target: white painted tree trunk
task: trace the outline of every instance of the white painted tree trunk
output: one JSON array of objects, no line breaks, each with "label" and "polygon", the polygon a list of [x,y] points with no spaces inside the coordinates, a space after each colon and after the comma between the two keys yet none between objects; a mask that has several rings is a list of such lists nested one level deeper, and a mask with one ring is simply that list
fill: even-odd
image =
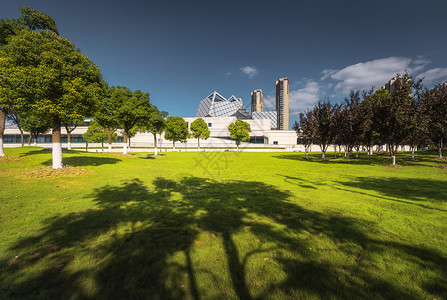
[{"label": "white painted tree trunk", "polygon": [[5,156],[4,151],[3,142],[3,138],[1,138],[0,141],[0,157],[4,157]]},{"label": "white painted tree trunk", "polygon": [[173,151],[175,151],[175,143],[173,141]]},{"label": "white painted tree trunk", "polygon": [[127,142],[123,142],[123,154],[127,154],[128,152],[127,146]]},{"label": "white painted tree trunk", "polygon": [[52,144],[52,155],[53,169],[63,168],[62,161],[62,144],[57,142],[53,143]]},{"label": "white painted tree trunk", "polygon": [[37,138],[34,138],[34,146],[37,147]]},{"label": "white painted tree trunk", "polygon": [[1,157],[5,156],[4,152],[3,141],[3,137],[5,129],[6,111],[2,109],[0,109],[0,157]]},{"label": "white painted tree trunk", "polygon": [[396,163],[396,158],[394,154],[392,157],[392,164],[395,165]]},{"label": "white painted tree trunk", "polygon": [[111,152],[112,152],[112,145],[110,142],[108,145],[108,151]]},{"label": "white painted tree trunk", "polygon": [[326,160],[326,154],[324,150],[323,155],[323,160]]},{"label": "white painted tree trunk", "polygon": [[348,151],[346,158],[346,163],[350,162],[349,161],[349,153]]},{"label": "white painted tree trunk", "polygon": [[308,161],[308,151],[306,151],[306,158]]},{"label": "white painted tree trunk", "polygon": [[200,150],[200,138],[198,138],[198,153]]},{"label": "white painted tree trunk", "polygon": [[67,149],[70,150],[71,150],[71,142],[68,142],[68,146]]},{"label": "white painted tree trunk", "polygon": [[52,165],[53,169],[58,169],[63,167],[62,162],[62,154],[61,133],[61,121],[57,118],[56,117],[53,121],[52,136]]},{"label": "white painted tree trunk", "polygon": [[416,148],[412,147],[412,158],[414,161],[414,157],[415,149]]}]

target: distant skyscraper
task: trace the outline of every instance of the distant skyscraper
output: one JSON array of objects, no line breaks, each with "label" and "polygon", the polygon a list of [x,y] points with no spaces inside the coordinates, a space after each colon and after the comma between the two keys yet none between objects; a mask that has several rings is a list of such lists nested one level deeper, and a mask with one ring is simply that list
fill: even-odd
[{"label": "distant skyscraper", "polygon": [[289,78],[287,77],[285,78],[281,78],[276,81],[276,100],[277,122],[277,130],[289,130]]},{"label": "distant skyscraper", "polygon": [[395,82],[397,81],[398,77],[396,76],[392,78],[389,82],[385,84],[386,85],[381,88],[387,90],[389,90],[387,91],[391,94],[395,89]]},{"label": "distant skyscraper", "polygon": [[440,89],[441,87],[441,90],[446,91],[447,91],[447,81],[446,81],[442,84],[441,85]]},{"label": "distant skyscraper", "polygon": [[262,112],[263,110],[263,94],[261,89],[257,89],[259,90],[253,90],[255,91],[251,92],[251,112]]}]

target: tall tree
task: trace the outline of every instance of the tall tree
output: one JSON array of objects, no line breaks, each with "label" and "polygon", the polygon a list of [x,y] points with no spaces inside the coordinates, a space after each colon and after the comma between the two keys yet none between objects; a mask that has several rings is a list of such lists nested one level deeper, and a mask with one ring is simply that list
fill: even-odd
[{"label": "tall tree", "polygon": [[21,118],[17,112],[18,111],[14,110],[11,109],[7,115],[6,118],[10,121],[19,129],[21,137],[21,146],[24,146],[24,138],[23,129],[21,123]]},{"label": "tall tree", "polygon": [[204,140],[208,139],[210,135],[210,131],[207,124],[206,123],[202,118],[197,119],[191,123],[190,128],[192,136],[193,137],[198,139],[198,151],[200,151],[200,139],[204,139]]},{"label": "tall tree", "polygon": [[[44,13],[28,7],[23,7],[18,9],[21,11],[22,15],[19,19],[0,19],[0,48],[8,43],[8,39],[13,36],[18,34],[23,30],[49,30],[58,35],[58,31],[55,22],[53,19]],[[13,99],[5,99],[0,96],[0,156],[4,156],[3,143],[3,136],[5,128],[5,124],[6,116],[10,108],[13,108]],[[2,87],[2,83],[0,80],[0,90]]]},{"label": "tall tree", "polygon": [[189,135],[189,133],[187,123],[183,118],[174,116],[171,116],[166,119],[166,121],[165,138],[173,142],[173,150],[175,150],[175,142],[180,141],[180,142],[185,141],[186,141]]},{"label": "tall tree", "polygon": [[101,74],[99,68],[77,49],[73,43],[49,31],[34,32],[29,30],[22,30],[19,34],[9,37],[7,44],[2,46],[0,53],[0,98],[5,105],[17,108],[21,111],[28,111],[35,110],[42,113],[52,120],[53,168],[62,168],[61,130],[61,124],[62,120],[78,119],[91,114],[97,107],[97,100],[102,91],[101,82]]},{"label": "tall tree", "polygon": [[71,150],[71,134],[77,127],[85,124],[83,118],[81,119],[67,120],[62,122],[62,123],[66,130],[67,134],[67,149],[70,150]]},{"label": "tall tree", "polygon": [[429,134],[434,143],[437,145],[439,153],[439,158],[443,158],[443,148],[446,142],[447,138],[447,89],[438,86],[431,90],[427,90],[422,93],[422,100],[426,108],[428,119],[428,124]]},{"label": "tall tree", "polygon": [[299,122],[295,122],[294,127],[293,127],[297,134],[297,136],[301,141],[305,148],[306,158],[308,160],[308,154],[313,143],[315,138],[315,124],[313,115],[312,111],[307,111],[305,114],[301,112],[299,115]]},{"label": "tall tree", "polygon": [[351,91],[349,98],[345,98],[345,102],[341,111],[341,115],[343,127],[343,129],[340,133],[344,142],[346,149],[347,153],[346,162],[349,162],[349,158],[352,151],[355,147],[359,148],[364,134],[364,128],[365,117],[361,111],[360,98],[360,91]]},{"label": "tall tree", "polygon": [[371,89],[368,93],[363,93],[363,99],[361,103],[361,110],[366,120],[364,124],[363,144],[367,147],[368,155],[372,155],[373,145],[381,145],[382,143],[380,136],[379,130],[380,126],[380,119],[378,115],[378,109],[380,106],[379,100],[383,98],[386,99],[386,97],[379,97],[380,94],[388,94],[388,91],[384,89],[380,89],[375,92]]},{"label": "tall tree", "polygon": [[313,115],[315,119],[315,138],[321,149],[322,153],[322,158],[326,161],[326,152],[329,145],[332,141],[334,131],[333,130],[333,107],[330,101],[324,102],[319,100],[317,104],[313,110]]},{"label": "tall tree", "polygon": [[149,121],[146,126],[146,131],[147,131],[153,134],[154,140],[154,155],[158,155],[157,140],[157,134],[161,136],[166,127],[165,120],[168,114],[167,112],[162,111],[160,112],[154,105],[154,108],[150,116]]},{"label": "tall tree", "polygon": [[250,136],[249,133],[251,132],[251,128],[249,124],[247,122],[240,120],[236,120],[234,123],[230,124],[228,128],[230,132],[231,136],[231,138],[235,140],[236,142],[237,147],[237,151],[239,151],[239,147],[241,142],[244,142],[250,140]]},{"label": "tall tree", "polygon": [[409,145],[412,154],[412,158],[414,161],[414,154],[417,147],[427,141],[428,141],[428,132],[429,120],[428,113],[419,93],[418,97],[412,101],[409,119],[409,129],[406,138],[404,142]]},{"label": "tall tree", "polygon": [[115,104],[113,106],[115,109],[115,114],[117,122],[122,130],[123,136],[123,154],[127,154],[128,150],[127,145],[129,132],[136,126],[145,124],[149,121],[153,107],[149,101],[149,94],[138,90],[134,92],[125,87],[111,87],[110,92],[111,102]]},{"label": "tall tree", "polygon": [[[89,143],[97,143],[101,142],[102,147],[102,151],[104,151],[104,140],[108,140],[108,135],[104,127],[102,127],[99,123],[94,120],[92,120],[92,121],[86,132],[82,135],[85,140]],[[115,132],[111,137],[112,141],[116,141],[117,139],[117,135]]]},{"label": "tall tree", "polygon": [[378,115],[381,121],[380,124],[380,132],[383,139],[387,144],[392,158],[392,164],[396,165],[396,154],[399,145],[402,145],[408,134],[411,121],[410,118],[411,115],[413,98],[412,97],[412,79],[406,74],[402,76],[398,75],[394,85],[394,91],[390,94],[384,94],[378,95],[380,98],[378,102],[380,105]]},{"label": "tall tree", "polygon": [[116,114],[116,110],[120,107],[120,102],[118,97],[111,97],[115,90],[115,88],[107,88],[107,90],[103,97],[100,100],[100,107],[95,114],[94,119],[100,126],[104,128],[107,135],[108,145],[108,151],[112,151],[112,137],[116,132],[119,126],[118,121]]},{"label": "tall tree", "polygon": [[25,131],[30,132],[29,143],[30,145],[32,136],[34,140],[34,145],[37,146],[37,139],[39,134],[43,134],[47,132],[51,129],[52,125],[51,119],[47,118],[41,114],[35,112],[31,112],[27,114],[22,114],[21,118],[21,122],[22,126]]}]

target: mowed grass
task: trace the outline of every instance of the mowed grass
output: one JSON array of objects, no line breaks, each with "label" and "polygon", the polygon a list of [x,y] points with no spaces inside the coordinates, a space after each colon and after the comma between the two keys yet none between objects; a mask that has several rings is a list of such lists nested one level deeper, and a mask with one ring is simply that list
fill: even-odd
[{"label": "mowed grass", "polygon": [[381,155],[367,156],[363,154],[349,164],[344,164],[344,157],[333,159],[329,153],[327,162],[322,161],[319,154],[312,154],[307,162],[302,153],[245,153],[223,152],[193,153],[168,153],[159,158],[149,158],[147,154],[121,155],[64,151],[64,163],[76,168],[58,177],[36,177],[37,170],[51,165],[51,153],[41,148],[25,147],[5,150],[10,159],[0,161],[0,298],[59,299],[103,298],[108,299],[310,299],[314,298],[363,299],[447,299],[447,168],[439,168],[447,162],[435,159],[436,153],[417,153],[415,161],[409,160],[409,154],[400,154],[396,159],[401,168],[386,167],[392,159]]}]

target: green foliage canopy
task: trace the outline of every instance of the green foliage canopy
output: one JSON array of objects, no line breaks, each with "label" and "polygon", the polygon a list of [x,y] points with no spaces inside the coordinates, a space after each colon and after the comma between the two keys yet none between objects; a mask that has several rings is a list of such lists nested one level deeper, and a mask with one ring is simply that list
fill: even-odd
[{"label": "green foliage canopy", "polygon": [[[104,127],[100,126],[99,123],[94,120],[93,120],[88,128],[87,132],[83,134],[83,138],[87,141],[91,143],[99,142],[103,142],[103,141],[108,139],[107,132],[106,132]],[[116,141],[117,139],[117,135],[115,132],[112,136],[112,141]]]},{"label": "green foliage canopy", "polygon": [[209,138],[210,134],[210,130],[209,130],[208,126],[202,118],[199,118],[197,119],[191,123],[190,127],[191,133],[194,138],[203,139],[205,140]]},{"label": "green foliage canopy", "polygon": [[35,32],[28,30],[21,30],[19,34],[10,36],[6,45],[2,46],[0,53],[0,101],[2,105],[15,107],[22,111],[34,111],[45,114],[54,121],[68,120],[79,119],[91,113],[97,106],[97,100],[102,92],[100,69],[78,50],[74,44],[52,32],[48,31]]},{"label": "green foliage canopy", "polygon": [[[154,108],[149,101],[149,94],[138,90],[134,92],[125,87],[111,87],[109,91],[110,93],[110,107],[114,109],[116,120],[119,125],[123,130],[125,134],[125,138],[129,134],[134,126],[141,126],[150,120],[151,114]],[[112,117],[110,120],[113,121]]]},{"label": "green foliage canopy", "polygon": [[248,141],[250,138],[251,127],[250,126],[247,122],[240,120],[236,120],[234,123],[230,124],[228,128],[230,132],[231,136],[232,139],[236,140],[237,145],[239,145],[241,141],[242,142]]},{"label": "green foliage canopy", "polygon": [[166,119],[166,123],[165,138],[172,141],[175,147],[175,142],[179,141],[184,142],[186,141],[189,135],[189,133],[187,123],[183,118],[175,116],[171,116]]}]

